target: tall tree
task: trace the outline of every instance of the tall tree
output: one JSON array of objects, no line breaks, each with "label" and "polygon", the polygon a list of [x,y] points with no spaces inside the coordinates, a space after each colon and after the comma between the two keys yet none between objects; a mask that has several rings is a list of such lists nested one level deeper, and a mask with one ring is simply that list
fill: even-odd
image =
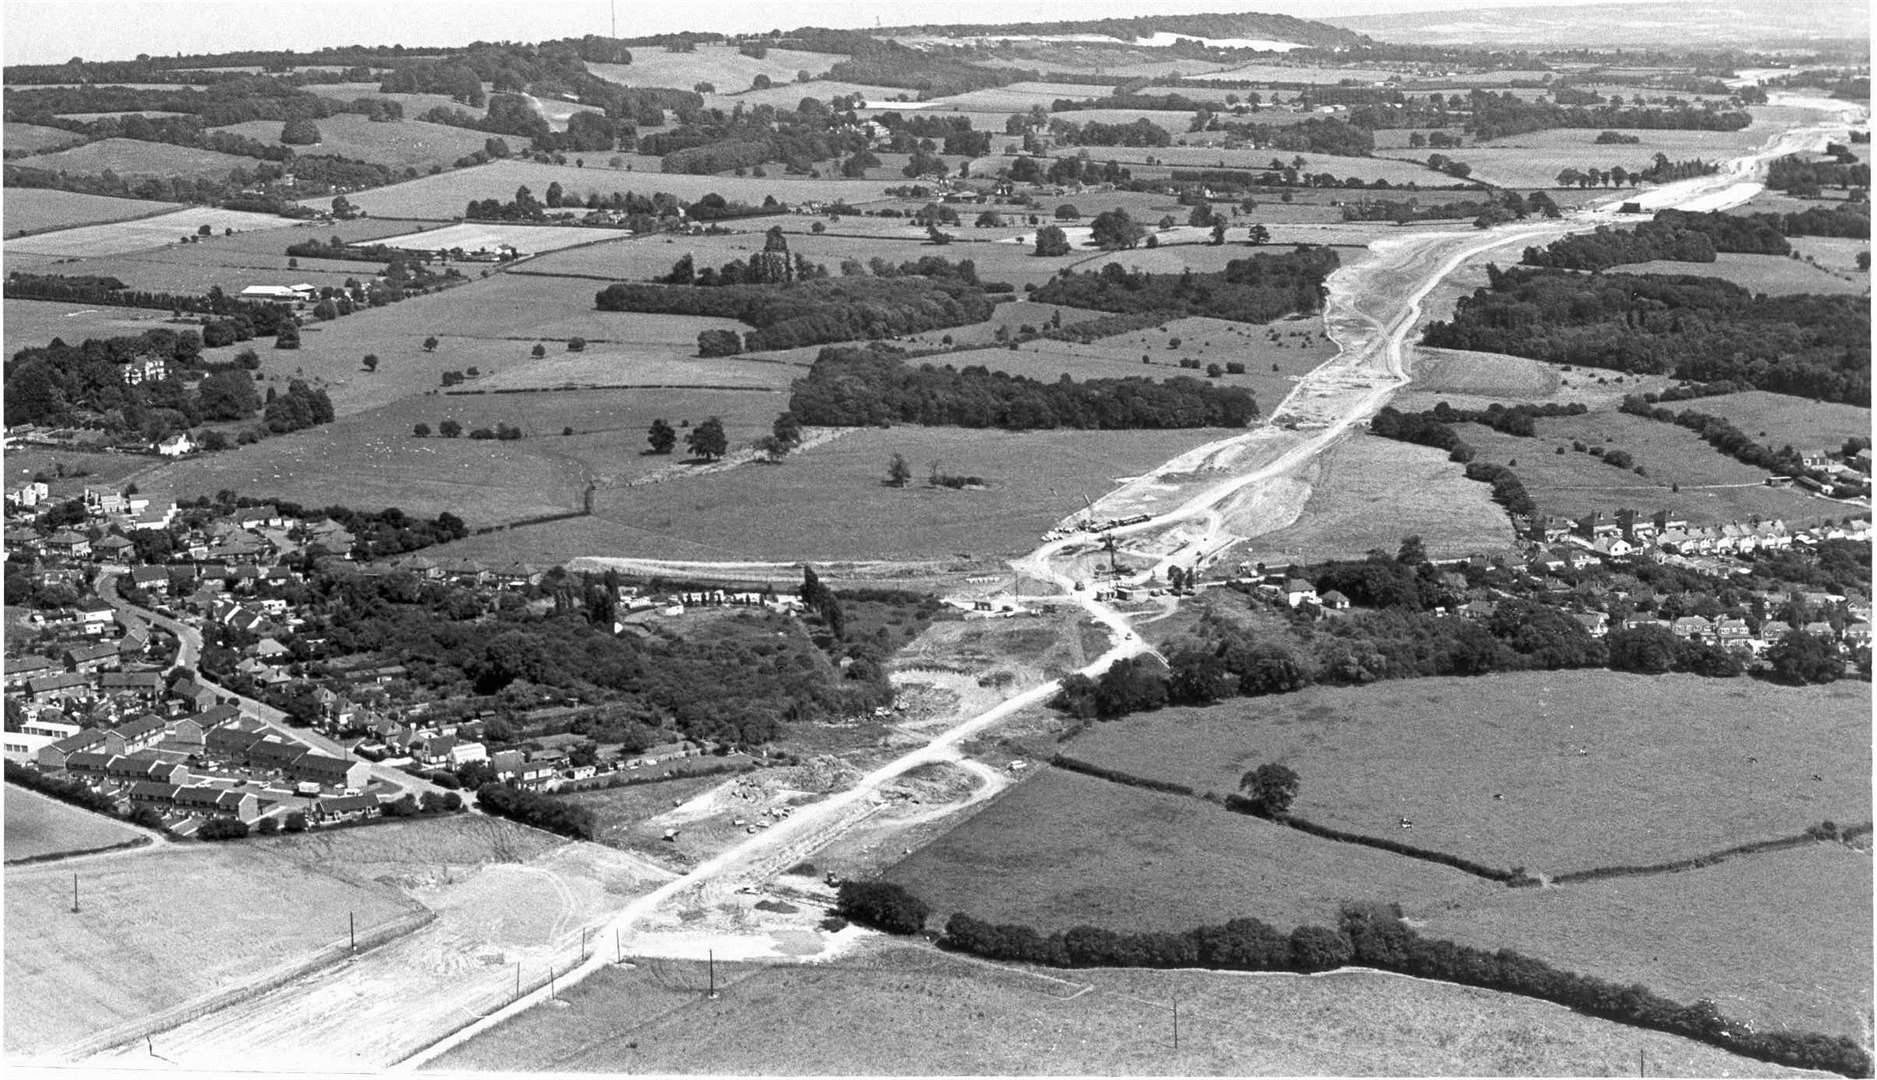
[{"label": "tall tree", "polygon": [[660,417],[653,421],[648,433],[648,440],[652,453],[662,455],[671,453],[677,441],[676,431],[668,422]]},{"label": "tall tree", "polygon": [[687,448],[697,457],[710,460],[723,456],[728,450],[727,437],[722,422],[718,417],[712,416],[692,429],[686,439]]}]

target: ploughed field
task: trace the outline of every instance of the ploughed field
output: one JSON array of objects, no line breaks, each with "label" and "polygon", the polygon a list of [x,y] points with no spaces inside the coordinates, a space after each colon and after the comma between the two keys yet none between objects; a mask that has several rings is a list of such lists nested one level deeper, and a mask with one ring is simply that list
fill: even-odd
[{"label": "ploughed field", "polygon": [[[1543,1003],[1475,989],[1351,971],[1316,977],[1128,969],[1029,973],[897,943],[831,962],[793,966],[718,963],[716,1000],[704,998],[710,980],[702,962],[644,959],[632,968],[608,968],[562,995],[566,1008],[536,1008],[444,1055],[425,1068],[453,1072],[653,1072],[942,1075],[977,1074],[1141,1075],[1615,1075],[1634,1068],[1641,1053],[1652,1076],[1798,1075],[1683,1039],[1599,1020]],[[1180,1049],[1172,1049],[1169,1005],[1180,1000]],[[802,1024],[803,1016],[840,1017],[833,1025]]]}]

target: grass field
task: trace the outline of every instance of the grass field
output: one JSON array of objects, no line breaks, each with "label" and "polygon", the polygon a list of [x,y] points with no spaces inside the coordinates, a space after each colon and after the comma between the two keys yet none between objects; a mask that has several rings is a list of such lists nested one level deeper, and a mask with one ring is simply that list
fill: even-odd
[{"label": "grass field", "polygon": [[[655,416],[674,423],[721,415],[735,447],[757,438],[787,405],[781,394],[672,388],[668,390],[603,390],[535,394],[402,397],[378,409],[343,415],[334,423],[229,451],[158,466],[137,478],[142,487],[191,497],[228,488],[323,506],[335,503],[373,509],[394,505],[409,513],[431,515],[447,510],[478,526],[579,508],[587,481],[607,487],[674,464],[672,458],[645,456],[645,432]],[[413,424],[422,421],[435,430],[445,418],[459,421],[466,432],[507,422],[521,428],[527,436],[516,442],[412,437]],[[544,537],[539,530],[515,536],[544,544],[541,552],[523,549],[505,557],[547,562],[565,522]],[[583,549],[553,554],[556,559],[591,553],[627,553],[610,548],[603,552]],[[370,391],[353,383],[356,396]]]},{"label": "grass field", "polygon": [[421,251],[449,250],[460,247],[470,252],[507,243],[525,254],[581,245],[601,243],[618,238],[618,233],[609,230],[487,222],[478,222],[415,232],[409,234],[382,238],[378,242],[390,247]]},{"label": "grass field", "polygon": [[85,137],[59,128],[19,122],[6,122],[0,132],[0,139],[9,150],[16,150],[24,154],[36,154],[55,150],[85,141]]},{"label": "grass field", "polygon": [[[1870,820],[1869,686],[1855,683],[1796,689],[1752,681],[1582,671],[1413,680],[1358,688],[1325,688],[1201,709],[1178,709],[1096,726],[1067,747],[1077,757],[1138,774],[1188,783],[1203,791],[1230,792],[1245,771],[1267,761],[1284,762],[1303,777],[1296,814],[1363,834],[1390,836],[1494,865],[1550,873],[1687,858],[1744,842],[1798,834],[1819,821],[1857,822]],[[1414,821],[1411,835],[1397,829],[1402,815]]]},{"label": "grass field", "polygon": [[1476,899],[1458,910],[1429,913],[1426,933],[1488,948],[1511,947],[1542,956],[1559,965],[1627,984],[1639,981],[1676,1000],[1714,999],[1724,1014],[1768,1028],[1785,1027],[1867,1039],[1872,1005],[1872,881],[1869,855],[1838,845],[1820,845],[1745,857],[1680,874],[1586,882],[1553,889],[1508,890]]},{"label": "grass field", "polygon": [[48,301],[6,299],[0,305],[4,311],[6,349],[10,353],[29,346],[47,344],[56,336],[74,345],[89,337],[101,338],[139,334],[147,330],[170,325],[170,312],[150,309],[97,307]]},{"label": "grass field", "polygon": [[[603,971],[564,995],[565,1008],[532,1010],[440,1058],[427,1068],[452,1072],[500,1072],[966,1075],[1620,1075],[1643,1055],[1652,1076],[1779,1075],[1786,1071],[1681,1039],[1585,1017],[1541,1002],[1357,971],[1315,977],[1117,970],[1030,973],[907,946],[880,946],[836,962],[804,966],[718,964],[719,999],[704,999],[707,974],[698,963],[656,960]],[[1180,1050],[1171,1048],[1168,1002],[1181,1002]],[[800,1022],[804,1016],[840,1016],[835,1030]]]},{"label": "grass field", "polygon": [[[1225,434],[1218,430],[1100,432],[1067,430],[1019,433],[946,428],[852,429],[836,440],[791,456],[779,465],[757,464],[672,483],[599,491],[594,512],[618,529],[617,554],[684,559],[738,558],[759,559],[934,558],[964,552],[1001,555],[1031,549],[1039,535],[1082,504],[1082,492],[1099,492],[1183,450]],[[986,490],[953,491],[925,486],[924,477],[935,459],[947,473],[981,476],[990,484]],[[911,464],[915,479],[905,490],[886,487],[883,480],[889,458],[897,451]],[[733,448],[766,433],[767,425],[728,431]],[[775,507],[760,529],[748,528],[752,506]]]},{"label": "grass field", "polygon": [[[18,487],[43,471],[50,477],[47,481],[51,495],[55,499],[81,498],[84,486],[113,483],[147,467],[151,459],[143,456],[65,451],[41,447],[19,447],[8,451],[5,456],[5,482],[8,487]],[[65,475],[58,476],[59,465],[64,465]]]},{"label": "grass field", "polygon": [[277,229],[293,225],[293,220],[270,215],[203,207],[197,207],[136,219],[67,229],[6,241],[5,254],[21,253],[71,257],[94,257],[139,251],[175,244],[185,235],[195,236],[205,224],[217,235],[230,228],[240,231]]},{"label": "grass field", "polygon": [[1689,409],[1723,417],[1756,439],[1776,447],[1787,444],[1800,448],[1835,449],[1852,436],[1869,436],[1872,428],[1872,411],[1868,409],[1761,391],[1750,391],[1665,406],[1674,409]]},{"label": "grass field", "polygon": [[1870,287],[1868,274],[1834,273],[1797,259],[1768,255],[1720,253],[1714,263],[1696,263],[1662,260],[1616,266],[1610,271],[1635,274],[1680,275],[1720,278],[1737,284],[1753,292],[1774,295],[1802,293],[1825,294],[1867,294]]},{"label": "grass field", "polygon": [[1859,254],[1870,252],[1871,245],[1868,239],[1815,237],[1796,237],[1789,240],[1793,248],[1816,265],[1832,273],[1850,276],[1861,283],[1865,289],[1869,289],[1870,271],[1857,269],[1856,259]]},{"label": "grass field", "polygon": [[[873,181],[819,180],[780,177],[746,178],[638,172],[600,167],[601,155],[596,155],[590,167],[544,165],[508,160],[365,191],[348,198],[372,215],[445,221],[462,215],[468,201],[488,198],[511,199],[518,186],[526,185],[538,195],[558,180],[569,194],[584,197],[589,192],[667,192],[689,201],[713,192],[727,199],[759,204],[770,194],[784,202],[845,199],[856,203],[883,198],[882,185]],[[331,199],[306,200],[305,205],[326,209]]]},{"label": "grass field", "polygon": [[[441,106],[453,110],[461,111],[478,118],[486,116],[486,106],[471,107],[451,99],[448,95],[423,93],[381,93],[378,82],[357,82],[353,83],[311,83],[306,86],[307,91],[321,96],[350,101],[362,97],[384,97],[401,103],[406,117],[414,119],[433,108]],[[517,141],[525,144],[527,140],[517,140],[505,136],[513,149]]]},{"label": "grass field", "polygon": [[[1642,138],[1639,144],[1596,145],[1597,130],[1586,129],[1554,129],[1508,137],[1483,145],[1472,145],[1441,152],[1472,167],[1474,177],[1514,188],[1549,188],[1557,185],[1557,173],[1567,167],[1583,170],[1592,167],[1605,170],[1620,165],[1632,171],[1649,167],[1655,153],[1665,153],[1673,162],[1698,158],[1714,163],[1762,146],[1784,126],[1760,122],[1738,131],[1640,130],[1625,132]],[[1425,153],[1402,150],[1388,152],[1424,161]],[[1615,189],[1597,189],[1611,194]]]},{"label": "grass field", "polygon": [[[1458,426],[1462,437],[1477,448],[1479,460],[1500,463],[1518,462],[1514,470],[1542,513],[1575,518],[1591,511],[1631,507],[1648,516],[1660,508],[1695,523],[1711,524],[1760,518],[1778,518],[1793,523],[1843,515],[1843,507],[1790,490],[1764,487],[1764,473],[1720,453],[1688,429],[1608,411],[1538,421],[1536,438],[1516,438],[1471,423]],[[1647,478],[1606,464],[1599,458],[1570,449],[1572,440],[1628,451],[1648,472]],[[1582,373],[1572,373],[1564,378],[1575,384]],[[1561,444],[1566,453],[1554,453]]]},{"label": "grass field", "polygon": [[1306,923],[1334,924],[1343,902],[1392,899],[1415,907],[1459,903],[1496,886],[1457,871],[1356,846],[1326,842],[1192,798],[1146,791],[1060,770],[1048,770],[1007,790],[969,820],[892,868],[884,876],[904,885],[934,908],[934,927],[958,910],[997,922],[1021,922],[1047,932],[1088,924],[1120,930],[1177,930],[1251,915],[1283,928]]},{"label": "grass field", "polygon": [[[456,160],[484,148],[487,133],[415,120],[421,109],[396,122],[374,122],[356,114],[340,114],[319,119],[317,125],[322,140],[315,145],[298,149],[300,153],[329,154],[386,165],[399,172],[408,167],[426,171],[432,164],[450,168]],[[278,121],[252,121],[215,129],[270,143],[277,141],[282,129]],[[529,139],[504,136],[511,149],[519,154],[529,145]],[[374,91],[372,97],[383,97]]]},{"label": "grass field", "polygon": [[[233,845],[171,846],[76,863],[9,869],[6,875],[5,1043],[8,1054],[35,1055],[210,993],[231,989],[346,939],[348,911],[353,914],[362,933],[416,909],[386,885],[348,883],[326,872],[294,862],[258,843]],[[72,870],[80,871],[81,914],[71,913]]]},{"label": "grass field", "polygon": [[1441,451],[1385,440],[1358,431],[1334,447],[1315,470],[1308,499],[1295,523],[1258,535],[1233,553],[1235,560],[1272,563],[1333,558],[1360,558],[1373,548],[1393,552],[1405,535],[1419,535],[1433,558],[1454,558],[1509,548],[1513,541],[1512,528],[1503,510],[1491,501],[1487,485],[1464,479],[1463,470]]},{"label": "grass field", "polygon": [[157,215],[182,208],[179,204],[98,196],[58,190],[16,187],[10,190],[4,203],[4,230],[7,237]]},{"label": "grass field", "polygon": [[1413,349],[1412,376],[1414,389],[1422,392],[1464,394],[1518,401],[1539,401],[1549,398],[1559,387],[1559,375],[1553,366],[1526,358],[1499,354],[1418,346]]},{"label": "grass field", "polygon": [[[748,88],[758,74],[765,74],[778,83],[795,83],[798,71],[807,70],[814,76],[821,76],[841,58],[833,54],[771,48],[761,60],[743,55],[733,46],[700,42],[691,53],[669,53],[656,47],[636,50],[630,64],[587,63],[588,70],[599,77],[631,86],[690,89],[697,81],[710,81],[721,94]],[[802,96],[829,97],[812,82],[801,86]]]},{"label": "grass field", "polygon": [[4,833],[4,857],[7,862],[58,853],[89,851],[149,836],[145,832],[103,815],[80,809],[8,783],[4,793],[5,828]]},{"label": "grass field", "polygon": [[235,168],[252,168],[255,159],[200,149],[122,138],[110,138],[48,153],[13,159],[14,164],[57,172],[96,174],[109,170],[122,177],[177,176],[222,178]]}]

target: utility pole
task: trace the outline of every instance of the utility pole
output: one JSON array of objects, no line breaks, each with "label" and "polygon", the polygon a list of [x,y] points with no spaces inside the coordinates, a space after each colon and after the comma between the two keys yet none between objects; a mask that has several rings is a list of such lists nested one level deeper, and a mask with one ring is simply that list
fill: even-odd
[{"label": "utility pole", "polygon": [[611,16],[611,36],[616,40],[618,36],[617,31],[616,0],[612,0],[609,4],[609,9]]},{"label": "utility pole", "polygon": [[582,942],[580,954],[583,960],[587,957],[588,953],[587,949],[588,945],[588,928],[582,927]]},{"label": "utility pole", "polygon": [[1179,1029],[1178,1000],[1176,996],[1172,1003],[1172,1021],[1173,1049],[1177,1052],[1179,1045]]},{"label": "utility pole", "polygon": [[709,976],[709,988],[707,994],[707,999],[712,1000],[717,1000],[718,994],[715,988],[714,969],[714,950],[707,950],[707,961]]},{"label": "utility pole", "polygon": [[519,961],[516,965],[515,978],[515,997],[518,999],[521,995],[521,965]]},{"label": "utility pole", "polygon": [[357,953],[355,913],[348,911],[348,919],[350,943],[350,949],[353,954]]},{"label": "utility pole", "polygon": [[79,913],[80,909],[78,875],[75,871],[73,875],[73,890],[72,913]]},{"label": "utility pole", "polygon": [[623,962],[620,943],[619,930],[615,926],[615,948],[616,964]]}]

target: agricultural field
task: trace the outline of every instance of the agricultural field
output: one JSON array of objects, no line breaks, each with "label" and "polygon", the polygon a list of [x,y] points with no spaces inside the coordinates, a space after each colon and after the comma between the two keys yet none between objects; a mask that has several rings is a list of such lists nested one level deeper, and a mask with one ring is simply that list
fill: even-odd
[{"label": "agricultural field", "polygon": [[253,169],[256,159],[194,148],[122,138],[111,138],[88,143],[80,146],[27,157],[11,159],[12,164],[74,174],[99,174],[108,170],[126,179],[141,177],[202,176],[220,179],[236,168]]},{"label": "agricultural field", "polygon": [[[1008,115],[1012,113],[1028,113],[1033,106],[1040,105],[1048,111],[1056,100],[1084,101],[1112,97],[1115,87],[1109,85],[1042,82],[1018,82],[1012,84],[933,99],[934,103],[943,107]],[[1065,117],[1078,118],[1081,113],[1062,113]]]},{"label": "agricultural field", "polygon": [[119,481],[149,466],[151,459],[143,456],[76,451],[37,446],[23,446],[7,450],[5,457],[5,482],[8,487],[16,487],[43,473],[53,499],[73,499],[81,497],[85,486]]},{"label": "agricultural field", "polygon": [[[1800,1075],[1686,1040],[1587,1017],[1540,1002],[1447,984],[1429,984],[1355,970],[1318,976],[1124,970],[1053,972],[996,966],[916,946],[871,944],[858,954],[813,965],[717,964],[718,1000],[703,998],[708,976],[700,962],[647,959],[630,968],[608,968],[562,995],[566,1008],[532,1010],[450,1052],[425,1068],[453,1073],[618,1072],[757,1074],[1023,1075],[1042,1071],[1072,1075],[1618,1075],[1644,1059],[1652,1076]],[[1166,1002],[1181,1001],[1180,1050],[1172,1050]],[[840,1016],[838,1034],[800,1023],[802,1016]]]},{"label": "agricultural field", "polygon": [[[417,906],[384,884],[347,882],[321,869],[300,864],[260,843],[231,845],[167,845],[75,863],[10,868],[6,875],[5,1042],[8,1055],[37,1056],[121,1026],[129,1026],[196,998],[249,984],[346,940],[348,912],[366,932],[417,911]],[[72,872],[80,878],[80,915],[71,913]]]},{"label": "agricultural field", "polygon": [[1418,346],[1413,349],[1412,369],[1413,389],[1420,392],[1458,394],[1523,402],[1543,402],[1559,390],[1560,376],[1554,366],[1526,358],[1502,354]]},{"label": "agricultural field", "polygon": [[272,215],[203,207],[191,207],[149,217],[66,229],[6,241],[6,255],[25,254],[70,257],[94,257],[140,251],[175,244],[183,235],[195,236],[204,225],[217,235],[230,228],[240,231],[277,229],[295,225],[293,220]]},{"label": "agricultural field", "polygon": [[[308,92],[322,96],[348,101],[363,97],[381,97],[396,101],[403,106],[405,118],[413,120],[436,106],[464,112],[478,118],[486,116],[486,106],[468,106],[444,94],[426,93],[381,93],[379,82],[357,82],[353,83],[309,83],[304,87]],[[516,141],[527,143],[525,139],[517,140],[511,136],[503,136],[514,149]]]},{"label": "agricultural field", "polygon": [[4,312],[7,352],[12,353],[29,346],[48,344],[55,336],[75,345],[87,338],[104,338],[139,334],[147,330],[165,327],[179,329],[180,325],[172,324],[168,311],[119,307],[97,307],[48,301],[5,299],[0,305]]},{"label": "agricultural field", "polygon": [[[402,397],[379,409],[346,415],[327,426],[268,439],[249,447],[157,466],[137,480],[145,488],[191,497],[227,489],[273,495],[315,506],[338,504],[374,509],[393,505],[413,514],[456,513],[474,527],[579,509],[587,482],[601,485],[599,506],[609,487],[672,469],[671,477],[692,471],[673,458],[646,455],[646,431],[654,417],[668,418],[674,426],[721,415],[735,448],[765,433],[786,402],[784,395],[758,390],[657,389]],[[456,419],[466,432],[507,422],[524,430],[523,440],[507,441],[413,437],[413,425],[421,421],[435,431],[444,419]],[[546,532],[519,534],[542,548],[506,556],[544,562],[588,554],[620,554],[615,548],[563,550],[558,535],[569,526],[564,521]],[[682,484],[658,484],[652,490],[686,487]]]},{"label": "agricultural field", "polygon": [[1389,899],[1419,909],[1459,903],[1501,887],[1449,868],[1351,845],[1325,841],[1194,798],[1158,793],[1049,768],[1002,793],[966,822],[888,870],[885,877],[906,887],[933,907],[933,927],[959,910],[995,922],[1026,923],[1045,933],[1091,924],[1121,931],[1174,931],[1248,915],[1284,929],[1307,923],[1333,925],[1344,902]]},{"label": "agricultural field", "polygon": [[35,154],[55,150],[86,141],[84,136],[58,128],[19,122],[5,122],[0,134],[0,142],[4,142],[7,149],[19,151],[23,154]]},{"label": "agricultural field", "polygon": [[[653,391],[628,394],[633,409],[617,431],[567,441],[593,471],[611,478],[595,492],[594,517],[471,538],[438,549],[438,555],[554,562],[587,555],[683,559],[777,559],[782,560],[939,559],[963,552],[997,556],[1031,548],[1036,537],[1083,504],[1080,492],[1101,490],[1177,453],[1226,433],[1218,430],[1012,433],[941,428],[844,429],[834,438],[792,454],[780,464],[749,463],[723,468],[678,465],[670,482],[618,484],[639,474],[673,467],[674,458],[640,458],[649,417],[694,418],[721,412],[733,451],[768,433],[770,423],[787,402],[779,395],[718,393],[717,400],[739,406],[739,414],[701,401],[701,393]],[[934,459],[949,473],[983,476],[987,489],[956,491],[928,487],[923,479]],[[886,466],[893,452],[903,454],[915,473],[905,490],[884,485]],[[786,507],[758,533],[746,528],[751,505]],[[492,413],[528,399],[571,395],[519,395],[489,399]],[[837,520],[855,524],[834,532],[825,523]]]},{"label": "agricultural field", "polygon": [[1815,237],[1796,237],[1789,240],[1793,249],[1810,262],[1832,274],[1844,276],[1861,283],[1866,291],[1870,286],[1870,271],[1857,268],[1857,256],[1870,253],[1871,245],[1867,239]]},{"label": "agricultural field", "polygon": [[[1612,412],[1593,412],[1582,416],[1539,420],[1537,438],[1516,438],[1472,423],[1458,426],[1461,436],[1478,450],[1479,461],[1518,463],[1513,469],[1543,514],[1575,518],[1595,510],[1610,511],[1629,506],[1646,515],[1659,509],[1697,524],[1716,524],[1760,518],[1779,518],[1791,525],[1844,514],[1839,504],[1808,497],[1799,491],[1764,487],[1765,474],[1721,453],[1684,428]],[[1649,473],[1646,477],[1605,464],[1600,458],[1571,449],[1572,440],[1626,451]]]},{"label": "agricultural field", "polygon": [[[1237,699],[1215,707],[1172,709],[1095,726],[1065,749],[1078,758],[1144,776],[1187,783],[1202,791],[1231,792],[1244,772],[1264,762],[1284,762],[1302,776],[1295,814],[1353,832],[1396,838],[1494,866],[1547,874],[1688,858],[1751,841],[1796,835],[1820,821],[1870,821],[1869,686],[1855,682],[1794,689],[1746,679],[1710,680],[1684,675],[1653,677],[1596,670],[1424,679],[1356,688],[1320,687],[1280,697]],[[1414,822],[1411,836],[1396,827],[1401,816]]]},{"label": "agricultural field", "polygon": [[[1639,144],[1598,145],[1594,141],[1599,131],[1587,129],[1553,129],[1503,138],[1484,144],[1443,151],[1389,151],[1390,155],[1424,161],[1428,152],[1439,152],[1470,165],[1476,178],[1512,188],[1549,188],[1557,185],[1556,175],[1566,167],[1608,169],[1619,164],[1632,171],[1648,167],[1658,151],[1674,161],[1700,159],[1715,162],[1758,148],[1780,132],[1784,126],[1761,121],[1737,131],[1634,130],[1625,133],[1641,136]],[[1594,189],[1613,196],[1615,188]]]},{"label": "agricultural field", "polygon": [[[820,180],[780,177],[748,178],[659,173],[653,174],[603,167],[597,157],[590,167],[543,165],[509,159],[356,193],[348,198],[372,216],[443,220],[460,217],[469,201],[490,198],[510,200],[519,186],[528,186],[539,198],[553,182],[559,181],[568,194],[584,199],[588,192],[666,192],[691,201],[711,192],[728,199],[760,204],[769,194],[784,202],[848,200],[856,203],[883,198],[880,184],[872,181]],[[319,209],[329,208],[330,199],[311,199],[303,204]]]},{"label": "agricultural field", "polygon": [[[316,124],[322,140],[314,146],[297,148],[300,153],[329,154],[385,165],[395,170],[414,168],[426,172],[432,164],[450,168],[456,160],[483,149],[488,133],[420,121],[409,111],[403,121],[374,122],[358,114],[340,114],[320,119]],[[278,121],[251,121],[217,129],[265,142],[277,142],[283,126]],[[513,152],[521,153],[529,144],[529,139],[512,136],[503,137]]]},{"label": "agricultural field", "polygon": [[1205,81],[1214,78],[1225,81],[1251,81],[1271,83],[1314,83],[1335,84],[1347,79],[1363,84],[1381,83],[1399,79],[1401,73],[1384,68],[1340,67],[1262,62],[1255,62],[1187,77],[1197,81]]},{"label": "agricultural field", "polygon": [[1263,532],[1233,551],[1234,560],[1277,563],[1304,558],[1360,558],[1373,548],[1393,552],[1405,535],[1419,535],[1433,558],[1457,558],[1512,548],[1514,533],[1503,509],[1491,501],[1488,485],[1465,479],[1462,467],[1449,461],[1443,451],[1385,440],[1358,431],[1334,447],[1308,477],[1308,497],[1295,519],[1272,531]]},{"label": "agricultural field", "polygon": [[1730,281],[1754,292],[1772,295],[1793,294],[1868,294],[1870,287],[1869,274],[1834,273],[1799,259],[1769,255],[1720,253],[1712,263],[1693,263],[1665,260],[1618,265],[1609,272],[1710,277]]},{"label": "agricultural field", "polygon": [[148,833],[101,814],[93,813],[9,783],[4,790],[4,858],[7,863],[65,853],[86,852],[142,839],[148,842]]},{"label": "agricultural field", "polygon": [[1665,407],[1677,410],[1687,409],[1724,417],[1737,427],[1763,442],[1776,447],[1789,444],[1800,449],[1836,449],[1847,439],[1857,436],[1869,437],[1872,429],[1872,410],[1841,404],[1811,401],[1803,398],[1761,391],[1749,391],[1677,403],[1669,403]]},{"label": "agricultural field", "polygon": [[1765,1028],[1785,1027],[1863,1039],[1872,1009],[1872,882],[1869,852],[1822,844],[1737,858],[1713,866],[1677,874],[1589,881],[1555,888],[1508,890],[1476,899],[1457,910],[1429,912],[1424,933],[1486,948],[1509,947],[1543,957],[1557,965],[1627,984],[1639,981],[1676,1000],[1713,999],[1725,1015]]},{"label": "agricultural field", "polygon": [[[234,295],[250,284],[308,284],[339,287],[347,280],[368,277],[379,267],[366,263],[301,258],[296,268],[282,252],[290,240],[278,237],[256,242],[272,251],[255,252],[227,242],[233,237],[202,237],[197,243],[60,261],[50,272],[78,275],[92,274],[117,277],[132,288],[198,295],[218,285]],[[145,309],[137,314],[168,315],[166,310]],[[137,309],[115,309],[127,318]]]},{"label": "agricultural field", "polygon": [[489,222],[475,222],[382,238],[376,242],[386,246],[419,251],[441,251],[459,248],[471,252],[506,244],[525,254],[581,245],[604,243],[617,238],[618,234],[612,230]]},{"label": "agricultural field", "polygon": [[[780,465],[754,464],[693,477],[685,482],[601,490],[595,497],[595,515],[614,526],[619,539],[613,553],[653,558],[822,560],[943,557],[962,552],[1003,555],[1030,549],[1039,535],[1082,504],[1082,492],[1101,491],[1181,451],[1228,433],[1217,429],[1109,432],[1056,431],[1013,433],[946,428],[903,427],[891,429],[845,429],[833,440],[789,456]],[[934,461],[947,473],[983,477],[986,489],[956,491],[926,486],[924,479]],[[892,453],[901,453],[914,470],[913,482],[903,490],[886,486],[883,476]],[[787,508],[756,531],[745,527],[752,504]],[[729,428],[733,448],[768,432],[766,423],[754,430]],[[831,520],[851,523],[837,532],[826,527]]]},{"label": "agricultural field", "polygon": [[[816,77],[824,75],[842,57],[832,54],[769,47],[761,59],[742,55],[736,47],[702,42],[690,53],[671,53],[655,47],[634,50],[631,64],[588,62],[588,70],[599,77],[630,86],[690,89],[698,81],[712,82],[719,92],[728,94],[749,87],[758,74],[767,75],[776,83],[795,83],[799,71],[806,70]],[[829,95],[816,92],[815,86],[803,86],[803,94],[824,98]]]},{"label": "agricultural field", "polygon": [[8,239],[21,235],[158,215],[183,208],[179,204],[98,196],[57,190],[13,187],[7,194],[4,207],[4,231]]}]

